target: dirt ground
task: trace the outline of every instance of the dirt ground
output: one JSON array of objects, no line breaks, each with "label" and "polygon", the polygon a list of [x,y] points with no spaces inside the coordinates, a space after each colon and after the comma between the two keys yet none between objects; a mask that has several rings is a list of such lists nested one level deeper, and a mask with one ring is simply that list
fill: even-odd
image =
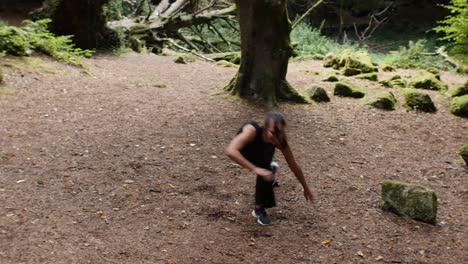
[{"label": "dirt ground", "polygon": [[[224,154],[224,149],[237,130],[245,121],[262,119],[266,109],[257,104],[227,96],[221,89],[233,76],[237,70],[203,62],[176,65],[171,57],[130,54],[119,57],[102,55],[88,60],[89,73],[45,58],[18,59],[4,58],[5,82],[11,92],[0,95],[0,263],[365,263],[468,263],[468,169],[457,154],[458,147],[468,143],[468,120],[449,114],[447,96],[427,90],[434,100],[439,112],[433,114],[409,112],[402,106],[400,93],[393,89],[400,101],[397,111],[386,112],[368,108],[358,100],[331,96],[332,84],[319,81],[333,70],[321,67],[320,60],[290,63],[288,79],[298,90],[313,84],[325,85],[332,102],[313,106],[282,104],[280,108],[287,118],[289,140],[295,156],[317,196],[316,204],[308,204],[302,195],[302,189],[278,152],[276,156],[280,164],[280,186],[276,191],[278,207],[270,211],[274,224],[266,227],[257,225],[251,215],[255,177],[229,160]],[[435,226],[405,218],[381,210],[380,184],[383,179],[394,179],[422,185],[434,189],[439,199],[438,222]],[[444,72],[441,79],[452,87],[464,83],[468,78]],[[375,82],[357,81],[369,95],[386,90]],[[412,75],[414,71],[399,71],[404,75]],[[393,73],[380,73],[381,80]]]}]

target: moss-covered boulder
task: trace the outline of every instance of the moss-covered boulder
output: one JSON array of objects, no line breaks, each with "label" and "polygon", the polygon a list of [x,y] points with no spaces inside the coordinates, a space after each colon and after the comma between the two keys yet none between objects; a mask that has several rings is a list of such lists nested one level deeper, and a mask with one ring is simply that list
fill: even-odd
[{"label": "moss-covered boulder", "polygon": [[391,72],[395,71],[395,68],[393,66],[389,65],[382,65],[382,71],[387,72]]},{"label": "moss-covered boulder", "polygon": [[426,69],[426,71],[432,74],[439,80],[440,80],[440,72],[437,68],[433,67],[429,67],[431,68]]},{"label": "moss-covered boulder", "polygon": [[398,181],[388,180],[384,180],[381,185],[382,189],[383,209],[391,211],[398,214],[407,216],[413,219],[433,224],[435,224],[437,215],[437,197],[435,192],[427,188]]},{"label": "moss-covered boulder", "polygon": [[378,80],[378,76],[376,72],[371,72],[373,73],[365,73],[357,75],[354,77],[360,79],[364,79],[372,81],[376,81]]},{"label": "moss-covered boulder", "polygon": [[340,69],[343,75],[348,76],[352,76],[363,73],[375,72],[379,70],[374,64],[370,56],[366,52],[360,51],[355,51],[347,49],[343,51],[337,56],[331,53],[326,55],[324,59],[324,67],[332,67],[335,69]]},{"label": "moss-covered boulder", "polygon": [[379,81],[379,83],[386,87],[390,88],[394,88],[399,89],[406,88],[407,86],[408,85],[406,80],[404,79],[399,75],[395,75],[390,78],[391,79]]},{"label": "moss-covered boulder", "polygon": [[462,86],[458,87],[451,91],[451,96],[454,97],[466,95],[468,94],[468,82],[464,82],[466,83]]},{"label": "moss-covered boulder", "polygon": [[353,69],[357,70],[361,73],[368,73],[378,71],[378,68],[375,67],[370,56],[366,52],[362,51],[355,51],[347,49],[341,52],[338,58],[339,60],[339,64],[340,68]]},{"label": "moss-covered boulder", "polygon": [[323,60],[323,66],[326,67],[332,67],[332,66],[337,64],[338,62],[337,57],[332,53],[327,53]]},{"label": "moss-covered boulder", "polygon": [[309,98],[316,102],[329,102],[330,100],[330,99],[325,89],[319,86],[313,86],[311,87],[306,89],[306,92]]},{"label": "moss-covered boulder", "polygon": [[384,93],[378,94],[370,98],[369,100],[366,104],[375,108],[385,110],[390,110],[388,111],[394,110],[397,102],[396,98],[392,92],[386,92]]},{"label": "moss-covered boulder", "polygon": [[175,63],[182,64],[187,64],[187,63],[184,57],[182,56],[178,56],[174,61]]},{"label": "moss-covered boulder", "polygon": [[451,100],[450,105],[450,110],[452,114],[463,117],[468,117],[468,95],[464,95],[462,96],[456,97]]},{"label": "moss-covered boulder", "polygon": [[468,166],[468,145],[466,145],[462,146],[459,150],[459,154],[462,158],[467,166]]},{"label": "moss-covered boulder", "polygon": [[314,54],[313,56],[312,54],[312,59],[317,60],[324,60],[324,55],[320,54]]},{"label": "moss-covered boulder", "polygon": [[408,89],[408,91],[405,91],[404,98],[405,96],[405,105],[406,105],[408,109],[417,111],[430,112],[436,112],[437,110],[431,98],[428,94],[421,93],[412,89]]},{"label": "moss-covered boulder", "polygon": [[329,82],[337,82],[338,80],[337,76],[335,75],[331,75],[323,79],[322,80],[322,81]]},{"label": "moss-covered boulder", "polygon": [[346,82],[336,82],[333,94],[336,96],[349,97],[357,98],[361,98],[365,96],[365,94],[363,91],[353,84]]},{"label": "moss-covered boulder", "polygon": [[435,90],[443,92],[447,90],[448,89],[447,85],[443,83],[434,76],[433,74],[426,71],[421,71],[420,74],[412,79],[409,84],[409,87],[413,88]]}]

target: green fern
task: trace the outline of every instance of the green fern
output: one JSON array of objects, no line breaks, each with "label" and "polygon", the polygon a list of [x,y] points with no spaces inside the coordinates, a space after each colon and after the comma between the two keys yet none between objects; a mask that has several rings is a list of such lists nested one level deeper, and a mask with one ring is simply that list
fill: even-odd
[{"label": "green fern", "polygon": [[27,56],[33,53],[33,51],[39,51],[58,59],[76,66],[82,67],[82,58],[92,56],[93,51],[76,48],[72,42],[71,36],[56,36],[47,29],[48,24],[52,21],[49,19],[45,19],[34,22],[32,21],[24,21],[24,27],[4,26],[0,26],[0,52],[18,56]]}]

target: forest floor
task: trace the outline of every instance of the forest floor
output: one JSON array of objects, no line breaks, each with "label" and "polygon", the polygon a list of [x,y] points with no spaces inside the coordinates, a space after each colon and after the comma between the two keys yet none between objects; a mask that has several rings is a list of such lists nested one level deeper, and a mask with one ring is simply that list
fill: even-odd
[{"label": "forest floor", "polygon": [[[468,263],[468,170],[457,153],[460,146],[468,143],[468,121],[449,113],[447,96],[428,90],[439,111],[433,114],[406,111],[401,102],[402,95],[396,90],[392,90],[400,100],[398,109],[390,112],[370,109],[357,99],[335,97],[331,95],[333,84],[319,81],[334,70],[322,67],[320,61],[290,62],[288,81],[300,90],[312,84],[324,85],[331,97],[331,102],[313,106],[282,104],[280,108],[288,122],[287,131],[292,151],[318,197],[313,205],[304,200],[301,186],[287,167],[281,153],[275,154],[281,166],[279,176],[280,186],[276,191],[278,206],[270,211],[273,222],[272,226],[258,226],[251,215],[255,176],[235,164],[224,155],[225,147],[245,121],[261,120],[267,109],[256,104],[228,96],[221,90],[238,70],[204,62],[176,64],[173,57],[128,54],[120,56],[101,55],[86,60],[89,70],[85,71],[41,57],[22,59],[2,58],[7,89],[0,94],[0,263],[358,263]],[[439,203],[437,224],[432,226],[381,210],[381,181],[385,179],[393,179],[426,186],[436,191]],[[444,71],[441,79],[452,88],[467,81],[467,77]],[[387,89],[374,82],[352,79],[370,95]],[[398,70],[401,75],[414,75],[416,71]],[[379,73],[379,79],[385,79],[396,73]]]}]

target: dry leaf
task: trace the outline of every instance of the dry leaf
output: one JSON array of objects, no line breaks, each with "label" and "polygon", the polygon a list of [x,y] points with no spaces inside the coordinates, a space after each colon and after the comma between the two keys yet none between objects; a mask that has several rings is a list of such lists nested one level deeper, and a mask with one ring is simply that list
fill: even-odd
[{"label": "dry leaf", "polygon": [[363,258],[364,258],[364,255],[362,251],[358,251],[357,254],[359,256]]},{"label": "dry leaf", "polygon": [[169,260],[166,260],[164,264],[172,264],[171,260],[167,259]]},{"label": "dry leaf", "polygon": [[322,245],[327,245],[331,243],[333,241],[329,239],[326,239],[322,241]]},{"label": "dry leaf", "polygon": [[73,187],[73,182],[69,180],[64,183],[64,188],[67,189],[72,189]]},{"label": "dry leaf", "polygon": [[383,260],[383,257],[381,256],[377,256],[379,257],[375,258],[376,261]]}]

